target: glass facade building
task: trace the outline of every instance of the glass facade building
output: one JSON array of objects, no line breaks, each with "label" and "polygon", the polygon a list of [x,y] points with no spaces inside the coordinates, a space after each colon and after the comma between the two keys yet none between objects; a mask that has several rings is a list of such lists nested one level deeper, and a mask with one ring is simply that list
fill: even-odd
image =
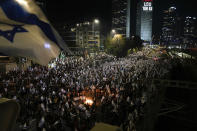
[{"label": "glass facade building", "polygon": [[153,4],[152,0],[140,0],[137,5],[137,14],[136,31],[136,35],[138,35],[142,40],[147,41],[151,41],[152,39],[152,25],[153,9]]},{"label": "glass facade building", "polygon": [[116,31],[117,34],[120,34],[128,38],[130,37],[130,22],[131,24],[130,19],[131,4],[131,0],[112,0],[112,29]]},{"label": "glass facade building", "polygon": [[182,22],[183,20],[178,16],[176,7],[171,7],[167,10],[164,10],[163,12],[164,14],[162,28],[162,44],[165,45],[171,45],[178,44],[182,43],[181,37],[183,33],[183,26],[184,26]]},{"label": "glass facade building", "polygon": [[197,38],[197,31],[196,24],[197,26],[197,21],[196,17],[187,16],[185,19],[184,24],[184,41],[183,41],[186,45],[187,43],[187,46],[193,47],[197,47],[197,42],[196,44]]}]

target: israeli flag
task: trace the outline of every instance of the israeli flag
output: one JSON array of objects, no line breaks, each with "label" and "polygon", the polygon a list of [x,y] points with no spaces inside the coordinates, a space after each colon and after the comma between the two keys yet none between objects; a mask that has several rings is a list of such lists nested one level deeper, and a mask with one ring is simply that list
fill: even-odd
[{"label": "israeli flag", "polygon": [[65,50],[68,52],[70,52],[66,45],[60,37],[57,32],[52,26],[45,16],[41,10],[35,3],[33,0],[0,0],[0,53],[11,56],[18,56],[25,57],[29,58],[38,63],[42,65],[47,65],[50,60],[57,57],[59,54],[61,49]]}]

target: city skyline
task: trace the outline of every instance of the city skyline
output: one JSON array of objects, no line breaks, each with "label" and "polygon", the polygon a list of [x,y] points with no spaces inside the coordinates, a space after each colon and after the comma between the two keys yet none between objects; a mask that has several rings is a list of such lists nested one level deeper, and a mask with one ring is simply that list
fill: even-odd
[{"label": "city skyline", "polygon": [[[105,1],[107,0],[96,0],[92,1],[88,0],[84,1],[78,1],[74,0],[68,3],[66,1],[60,0],[58,3],[54,1],[47,1],[47,13],[50,20],[63,21],[68,21],[72,18],[77,20],[82,19],[84,18],[82,17],[99,17],[102,19],[110,20],[109,19],[109,18],[111,15],[111,7],[112,5],[111,0]],[[192,8],[194,4],[194,0],[188,0],[187,3],[183,0],[176,1],[174,0],[170,0],[160,1],[154,0],[154,2],[158,4],[159,2],[159,7],[157,7],[161,10],[164,10],[172,6],[177,6],[178,11],[185,16],[188,15],[195,16],[197,11],[197,8]]]},{"label": "city skyline", "polygon": [[[60,0],[57,4],[53,1],[47,1],[46,11],[49,19],[52,23],[63,22],[69,24],[69,23],[74,24],[78,22],[88,21],[96,18],[100,20],[101,22],[102,27],[104,31],[109,33],[111,31],[112,23],[112,11],[111,13],[112,7],[112,0],[104,1],[106,0],[98,0],[92,1],[88,0],[84,1],[72,1],[68,3],[62,0]],[[177,11],[180,15],[184,17],[189,16],[196,16],[195,12],[197,12],[197,8],[192,8],[193,6],[194,0],[188,0],[188,2],[187,3],[182,0],[177,1],[173,0],[160,1],[154,0],[154,10],[153,14],[154,18],[153,23],[153,35],[160,35],[162,26],[161,22],[162,20],[163,10],[165,10],[172,6],[176,6],[177,7]],[[131,23],[131,28],[135,28],[135,22]],[[130,33],[136,35],[134,34],[136,33],[132,32]],[[78,4],[75,3],[77,2]]]}]

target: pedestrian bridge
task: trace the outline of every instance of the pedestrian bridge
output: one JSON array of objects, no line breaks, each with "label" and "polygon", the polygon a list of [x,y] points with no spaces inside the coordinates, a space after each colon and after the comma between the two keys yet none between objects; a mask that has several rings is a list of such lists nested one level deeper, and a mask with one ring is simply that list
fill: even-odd
[{"label": "pedestrian bridge", "polygon": [[[153,131],[154,129],[154,124],[156,123],[157,119],[158,116],[162,115],[179,110],[183,108],[184,106],[184,104],[175,103],[168,103],[167,108],[162,108],[162,104],[164,103],[165,97],[165,93],[167,88],[179,88],[191,90],[197,90],[197,83],[184,81],[169,80],[161,79],[152,79],[154,80],[150,80],[152,88],[148,88],[149,90],[147,96],[148,94],[147,100],[148,98],[146,105],[145,109],[146,109],[144,117],[144,122],[143,120],[141,127],[140,125],[138,131]],[[169,109],[169,104],[170,104],[170,108]]]}]

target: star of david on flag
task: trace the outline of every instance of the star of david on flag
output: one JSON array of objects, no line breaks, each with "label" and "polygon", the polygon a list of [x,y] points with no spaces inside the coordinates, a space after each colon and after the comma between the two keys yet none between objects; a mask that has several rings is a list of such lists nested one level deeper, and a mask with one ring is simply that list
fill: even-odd
[{"label": "star of david on flag", "polygon": [[18,33],[22,32],[20,33],[25,32],[29,32],[23,28],[21,27],[23,26],[17,26],[13,25],[13,29],[11,30],[5,30],[7,31],[0,30],[0,36],[4,37],[5,38],[11,42],[13,43],[14,37],[16,33]]},{"label": "star of david on flag", "polygon": [[61,49],[65,50],[70,53],[70,51],[57,32],[50,23],[45,16],[39,7],[35,3],[33,0],[0,0],[0,53],[5,54],[9,56],[18,56],[25,57],[29,58],[38,63],[42,65],[47,65],[50,60],[54,58],[58,57]]}]

